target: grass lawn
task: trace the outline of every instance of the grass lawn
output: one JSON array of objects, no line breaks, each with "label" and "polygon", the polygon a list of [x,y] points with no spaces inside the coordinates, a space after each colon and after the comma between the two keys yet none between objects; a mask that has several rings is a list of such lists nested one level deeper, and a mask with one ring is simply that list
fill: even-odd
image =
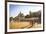
[{"label": "grass lawn", "polygon": [[32,26],[32,23],[28,22],[15,22],[8,24],[10,25],[10,29],[22,29],[27,28]]}]

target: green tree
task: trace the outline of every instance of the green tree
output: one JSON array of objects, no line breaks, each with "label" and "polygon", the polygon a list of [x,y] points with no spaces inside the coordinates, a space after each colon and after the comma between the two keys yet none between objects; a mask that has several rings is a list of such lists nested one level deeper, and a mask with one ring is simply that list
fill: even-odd
[{"label": "green tree", "polygon": [[33,12],[29,11],[29,15],[26,15],[25,18],[31,18],[32,17],[32,13]]},{"label": "green tree", "polygon": [[23,17],[24,16],[23,13],[20,12],[18,15],[19,17]]},{"label": "green tree", "polygon": [[13,19],[13,17],[10,17],[10,21],[14,20]]},{"label": "green tree", "polygon": [[15,20],[19,21],[20,19],[24,17],[23,13],[19,12],[21,13],[17,14],[19,15],[15,17]]},{"label": "green tree", "polygon": [[26,15],[25,18],[29,18],[29,15]]},{"label": "green tree", "polygon": [[31,11],[29,11],[29,17],[31,18],[33,15]]}]

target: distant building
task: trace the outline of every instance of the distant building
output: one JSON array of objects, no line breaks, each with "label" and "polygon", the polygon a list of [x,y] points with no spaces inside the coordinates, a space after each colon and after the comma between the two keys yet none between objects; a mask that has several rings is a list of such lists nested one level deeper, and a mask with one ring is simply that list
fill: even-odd
[{"label": "distant building", "polygon": [[[41,23],[40,20],[40,19],[41,18],[37,17],[25,18],[25,17],[21,12],[17,15],[19,16],[16,16],[15,20],[18,21],[27,21],[31,22],[31,20],[34,24],[36,22],[39,23],[37,22]],[[36,12],[39,14],[40,14],[40,12]]]}]

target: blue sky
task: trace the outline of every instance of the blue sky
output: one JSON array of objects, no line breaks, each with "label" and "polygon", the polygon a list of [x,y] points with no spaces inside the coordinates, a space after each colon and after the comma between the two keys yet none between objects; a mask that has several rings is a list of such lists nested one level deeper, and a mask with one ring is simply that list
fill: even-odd
[{"label": "blue sky", "polygon": [[41,6],[29,5],[18,5],[10,4],[9,6],[9,10],[10,18],[12,16],[13,17],[17,16],[20,12],[24,14],[25,15],[29,14],[29,11],[34,12],[38,12],[36,11],[40,10]]}]

